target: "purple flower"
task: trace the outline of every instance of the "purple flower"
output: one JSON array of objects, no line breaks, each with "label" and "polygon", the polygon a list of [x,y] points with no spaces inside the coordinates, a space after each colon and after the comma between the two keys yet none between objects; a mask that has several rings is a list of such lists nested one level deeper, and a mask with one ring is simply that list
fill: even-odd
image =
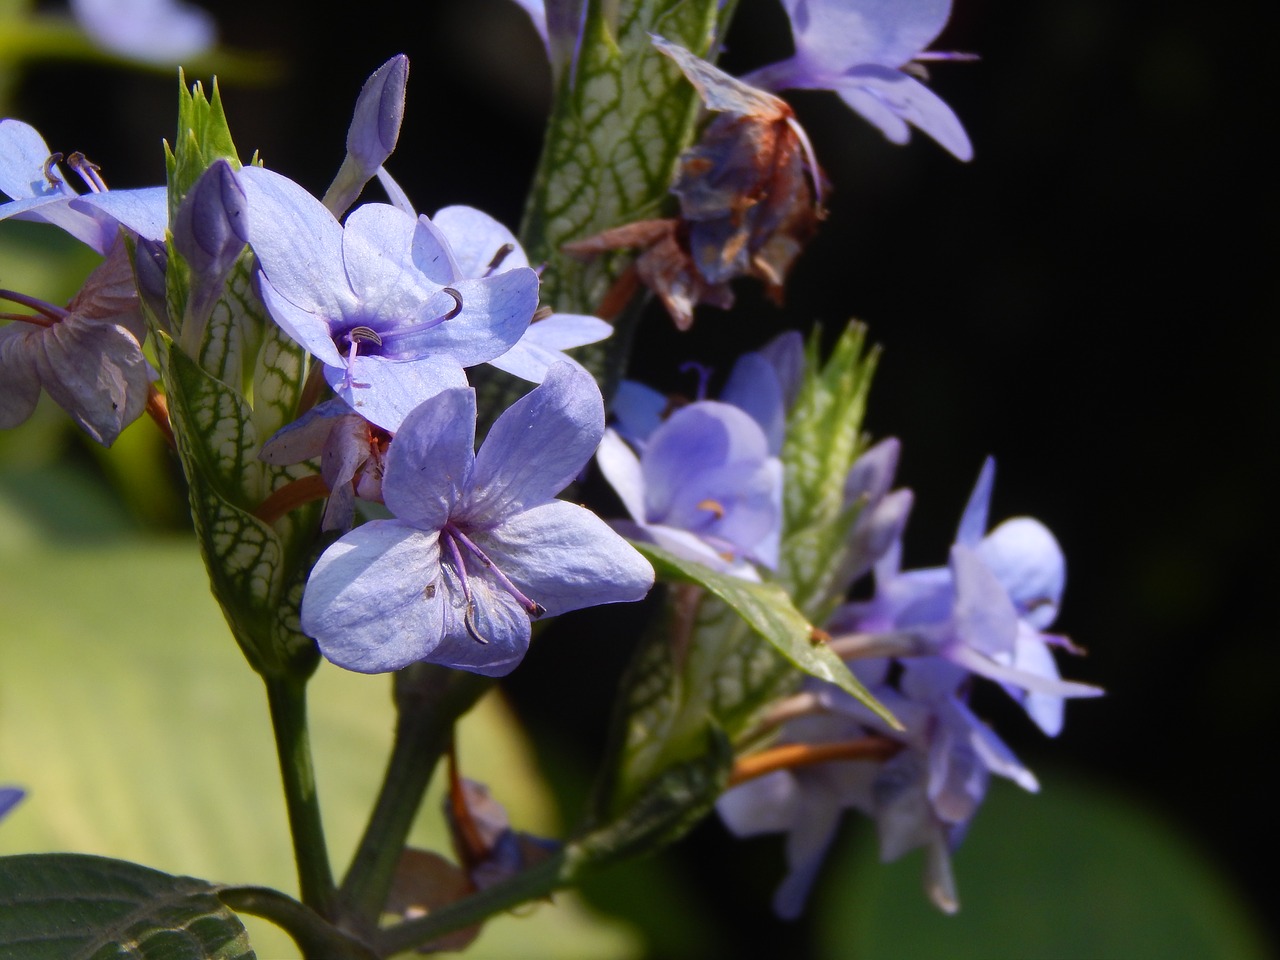
[{"label": "purple flower", "polygon": [[96,442],[109,447],[121,431],[142,414],[153,375],[139,344],[145,332],[125,244],[117,242],[65,309],[10,291],[0,290],[0,300],[9,300],[35,310],[33,315],[0,313],[13,322],[0,329],[0,428],[14,428],[32,415],[42,387]]},{"label": "purple flower", "polygon": [[62,154],[52,153],[39,133],[28,124],[12,119],[0,120],[0,191],[13,199],[0,205],[0,220],[12,218],[50,223],[61,228],[102,255],[115,243],[121,224],[143,238],[163,241],[168,220],[166,190],[162,187],[131,190],[108,191],[96,167],[81,154],[71,154],[66,160],[91,190],[89,194],[79,195],[66,181],[66,175],[58,165],[63,159]]},{"label": "purple flower", "polygon": [[[1050,531],[1033,518],[1013,518],[984,536],[994,475],[994,461],[987,459],[961,520],[949,566],[899,572],[900,552],[896,544],[875,567],[876,593],[871,601],[846,605],[835,614],[830,628],[838,647],[846,656],[864,639],[900,656],[939,656],[965,670],[999,682],[1047,734],[1056,735],[1062,727],[1063,698],[1098,696],[1103,691],[1090,685],[1061,681],[1052,653],[1053,646],[1073,649],[1065,638],[1042,633],[1055,619],[1065,580],[1065,559]],[[853,648],[843,644],[842,633],[853,634]]]},{"label": "purple flower", "polygon": [[346,141],[347,152],[339,172],[323,198],[324,205],[336,216],[341,216],[354,202],[367,182],[377,174],[396,146],[403,117],[409,62],[405,55],[400,54],[383,63],[365,82],[358,97]]},{"label": "purple flower", "polygon": [[158,64],[173,64],[205,52],[215,44],[217,32],[212,16],[200,8],[174,0],[71,0],[72,11],[91,38],[102,48],[119,55]]},{"label": "purple flower", "polygon": [[924,50],[940,34],[950,15],[951,0],[781,0],[790,18],[796,53],[790,58],[754,71],[743,78],[746,82],[771,90],[800,89],[830,89],[894,143],[903,144],[909,139],[909,125],[917,127],[962,161],[972,159],[972,146],[962,125],[948,105],[904,69],[915,60],[943,58],[938,54],[930,55]]},{"label": "purple flower", "polygon": [[508,351],[522,337],[537,306],[538,277],[527,267],[485,277],[447,283],[436,278],[451,256],[438,231],[393,206],[369,203],[354,210],[343,226],[321,203],[289,179],[262,168],[245,168],[239,174],[249,200],[248,237],[261,266],[260,291],[270,314],[291,337],[325,364],[325,377],[341,398],[368,420],[394,433],[411,409],[442,390],[466,385],[462,367],[488,361]]},{"label": "purple flower", "polygon": [[[465,279],[480,279],[530,267],[525,252],[512,232],[488,214],[469,206],[451,206],[439,210],[430,220],[430,224],[444,236],[443,248],[452,252],[447,274],[440,274],[441,281],[452,283]],[[541,310],[516,344],[505,353],[489,361],[490,365],[528,381],[539,383],[553,364],[560,362],[578,363],[562,351],[604,339],[612,333],[612,326],[595,316],[553,313],[541,318]]]},{"label": "purple flower", "polygon": [[889,862],[920,846],[926,847],[925,887],[932,901],[949,914],[959,908],[949,859],[984,798],[990,774],[1004,776],[1031,792],[1039,790],[1035,777],[1016,758],[1005,744],[969,710],[957,685],[958,674],[950,665],[938,660],[914,660],[903,666],[897,687],[890,685],[887,659],[855,663],[856,674],[906,728],[895,731],[850,696],[829,685],[810,682],[806,696],[813,711],[786,724],[780,742],[829,745],[875,735],[899,741],[903,748],[886,760],[843,760],[779,770],[731,789],[718,800],[717,809],[729,829],[739,836],[785,832],[788,873],[774,897],[775,912],[786,919],[799,916],[845,810],[858,809],[877,821],[882,861]]},{"label": "purple flower", "polygon": [[[785,434],[786,418],[800,387],[804,366],[803,337],[796,331],[787,331],[775,337],[758,350],[739,355],[718,398],[745,411],[758,422],[766,436],[770,453],[780,456]],[[677,405],[673,399],[636,381],[623,380],[616,391],[612,406],[617,432],[639,450],[643,450],[648,438],[661,424]],[[699,387],[697,400],[705,399],[705,388]]]},{"label": "purple flower", "polygon": [[2,819],[25,797],[25,791],[16,787],[6,786],[0,788],[0,819]]},{"label": "purple flower", "polygon": [[768,441],[759,424],[748,414],[731,404],[701,400],[678,409],[649,436],[639,458],[615,431],[607,430],[596,456],[602,472],[617,492],[633,521],[616,524],[620,530],[716,569],[752,580],[759,579],[752,563],[776,567],[780,540],[782,464],[770,451]]},{"label": "purple flower", "polygon": [[302,628],[317,640],[322,654],[341,667],[368,673],[391,671],[420,660],[492,676],[506,675],[520,662],[529,644],[532,619],[603,603],[639,600],[650,590],[654,573],[649,563],[589,510],[552,498],[577,475],[594,450],[603,430],[603,403],[593,378],[567,364],[552,368],[543,383],[499,416],[478,453],[473,452],[477,401],[471,389],[446,389],[407,416],[389,447],[382,496],[396,519],[369,521],[346,535],[322,554],[308,581],[301,609]]},{"label": "purple flower", "polygon": [[330,492],[321,524],[323,530],[350,530],[353,524],[356,498],[382,503],[382,479],[389,436],[352,411],[343,400],[334,399],[317,405],[297,420],[278,431],[263,446],[258,458],[268,463],[279,466],[295,464],[318,457],[321,461],[321,474]]}]

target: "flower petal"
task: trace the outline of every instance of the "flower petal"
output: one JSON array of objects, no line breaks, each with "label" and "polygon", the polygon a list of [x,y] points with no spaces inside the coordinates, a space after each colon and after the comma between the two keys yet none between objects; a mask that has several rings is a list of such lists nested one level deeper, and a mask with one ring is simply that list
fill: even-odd
[{"label": "flower petal", "polygon": [[325,367],[325,378],[336,393],[364,418],[392,433],[398,432],[405,418],[419,405],[447,389],[467,387],[467,380],[459,364],[449,355],[426,356],[419,359],[404,361],[387,360],[382,357],[359,355],[349,369],[344,366]]},{"label": "flower petal", "polygon": [[451,388],[443,391],[420,405],[406,416],[388,450],[383,485],[385,504],[403,521],[427,530],[439,530],[448,522],[458,503],[463,500],[472,483],[476,413],[475,393],[469,388]]},{"label": "flower petal", "polygon": [[396,520],[374,520],[359,526],[326,549],[310,574],[301,606],[301,629],[316,639],[322,654],[340,667],[363,673],[389,672],[428,657],[439,645],[445,622],[438,534],[415,529]]},{"label": "flower petal", "polygon": [[593,455],[604,431],[603,399],[593,377],[577,367],[564,362],[549,369],[543,383],[515,402],[498,417],[476,457],[474,488],[465,509],[465,517],[492,522],[551,499],[573,480]]},{"label": "flower petal", "polygon": [[590,510],[557,499],[512,516],[491,531],[474,533],[473,538],[502,572],[529,598],[543,606],[548,616],[599,604],[641,600],[655,582],[652,566],[637,551]]},{"label": "flower petal", "polygon": [[278,293],[301,309],[331,321],[353,312],[357,301],[347,282],[342,252],[343,228],[321,202],[296,183],[272,171],[257,167],[244,167],[238,173],[249,201],[247,224],[249,239],[263,271]]},{"label": "flower petal", "polygon": [[[462,276],[468,278],[481,278],[491,273],[501,273],[516,268],[529,266],[528,259],[514,234],[505,226],[483,211],[468,206],[456,205],[442,208],[430,219],[447,237]],[[511,248],[504,254],[500,253],[508,244]]]}]

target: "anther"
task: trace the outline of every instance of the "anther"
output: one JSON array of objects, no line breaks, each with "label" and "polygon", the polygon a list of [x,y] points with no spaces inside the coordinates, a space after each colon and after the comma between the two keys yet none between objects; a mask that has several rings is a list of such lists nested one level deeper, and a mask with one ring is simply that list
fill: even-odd
[{"label": "anther", "polygon": [[706,498],[695,505],[698,509],[710,511],[717,521],[724,518],[726,512],[724,506],[714,499]]},{"label": "anther", "polygon": [[63,161],[63,154],[59,153],[52,153],[46,160],[43,168],[45,180],[53,187],[59,186],[63,184],[62,180],[55,171],[58,164]]},{"label": "anther", "polygon": [[500,246],[488,265],[485,276],[490,276],[514,250],[516,246],[512,243],[508,242]]},{"label": "anther", "polygon": [[474,611],[474,603],[471,601],[467,601],[464,616],[464,624],[465,628],[472,639],[481,644],[487,645],[489,641],[479,633],[473,621]]},{"label": "anther", "polygon": [[353,343],[358,342],[365,342],[372,343],[378,346],[382,346],[383,342],[382,338],[375,330],[367,326],[361,325],[352,328],[347,334],[348,339]]},{"label": "anther", "polygon": [[530,323],[538,322],[546,319],[553,315],[554,311],[550,306],[542,305],[534,313]]},{"label": "anther", "polygon": [[457,316],[461,311],[463,307],[463,300],[461,294],[455,289],[447,286],[442,288],[442,292],[447,294],[455,300],[455,307],[441,318],[443,320],[448,320]]},{"label": "anther", "polygon": [[88,159],[82,152],[76,151],[67,156],[66,161],[81,177],[92,192],[105,192],[108,188],[99,173],[100,167]]}]

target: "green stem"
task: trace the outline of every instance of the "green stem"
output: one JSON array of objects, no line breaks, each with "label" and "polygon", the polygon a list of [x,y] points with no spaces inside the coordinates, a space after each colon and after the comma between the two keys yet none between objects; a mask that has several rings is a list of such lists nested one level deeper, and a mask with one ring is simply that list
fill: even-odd
[{"label": "green stem", "polygon": [[269,708],[274,732],[298,874],[302,902],[325,918],[334,917],[334,886],[320,812],[309,740],[306,709],[306,680],[295,676],[265,676]]},{"label": "green stem", "polygon": [[449,744],[455,722],[493,685],[492,679],[428,664],[416,664],[396,674],[396,699],[399,713],[394,743],[376,805],[342,885],[343,905],[364,922],[375,922],[382,911],[406,840],[437,764]]},{"label": "green stem", "polygon": [[221,887],[217,892],[220,900],[235,911],[267,919],[287,932],[294,940],[305,957],[317,960],[378,960],[378,956],[370,946],[337,929],[308,907],[278,891],[269,888],[245,886]]},{"label": "green stem", "polygon": [[404,922],[381,933],[376,940],[380,954],[389,955],[430,943],[449,933],[478,923],[495,914],[536,899],[544,898],[556,890],[571,883],[578,873],[578,859],[573,848],[564,848],[546,860],[534,865],[502,882],[434,911],[428,916]]}]

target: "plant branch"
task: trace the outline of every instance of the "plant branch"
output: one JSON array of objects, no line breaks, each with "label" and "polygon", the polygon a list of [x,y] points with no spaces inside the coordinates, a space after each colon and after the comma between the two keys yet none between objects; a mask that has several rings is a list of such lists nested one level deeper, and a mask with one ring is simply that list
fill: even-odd
[{"label": "plant branch", "polygon": [[302,902],[326,919],[334,917],[335,891],[320,812],[308,733],[306,710],[306,680],[295,676],[264,676],[274,732],[298,874]]},{"label": "plant branch", "polygon": [[343,904],[363,922],[376,922],[386,902],[397,863],[437,763],[450,744],[455,722],[494,684],[490,678],[428,664],[415,664],[399,672],[395,677],[398,718],[394,743],[377,801],[341,888]]}]

